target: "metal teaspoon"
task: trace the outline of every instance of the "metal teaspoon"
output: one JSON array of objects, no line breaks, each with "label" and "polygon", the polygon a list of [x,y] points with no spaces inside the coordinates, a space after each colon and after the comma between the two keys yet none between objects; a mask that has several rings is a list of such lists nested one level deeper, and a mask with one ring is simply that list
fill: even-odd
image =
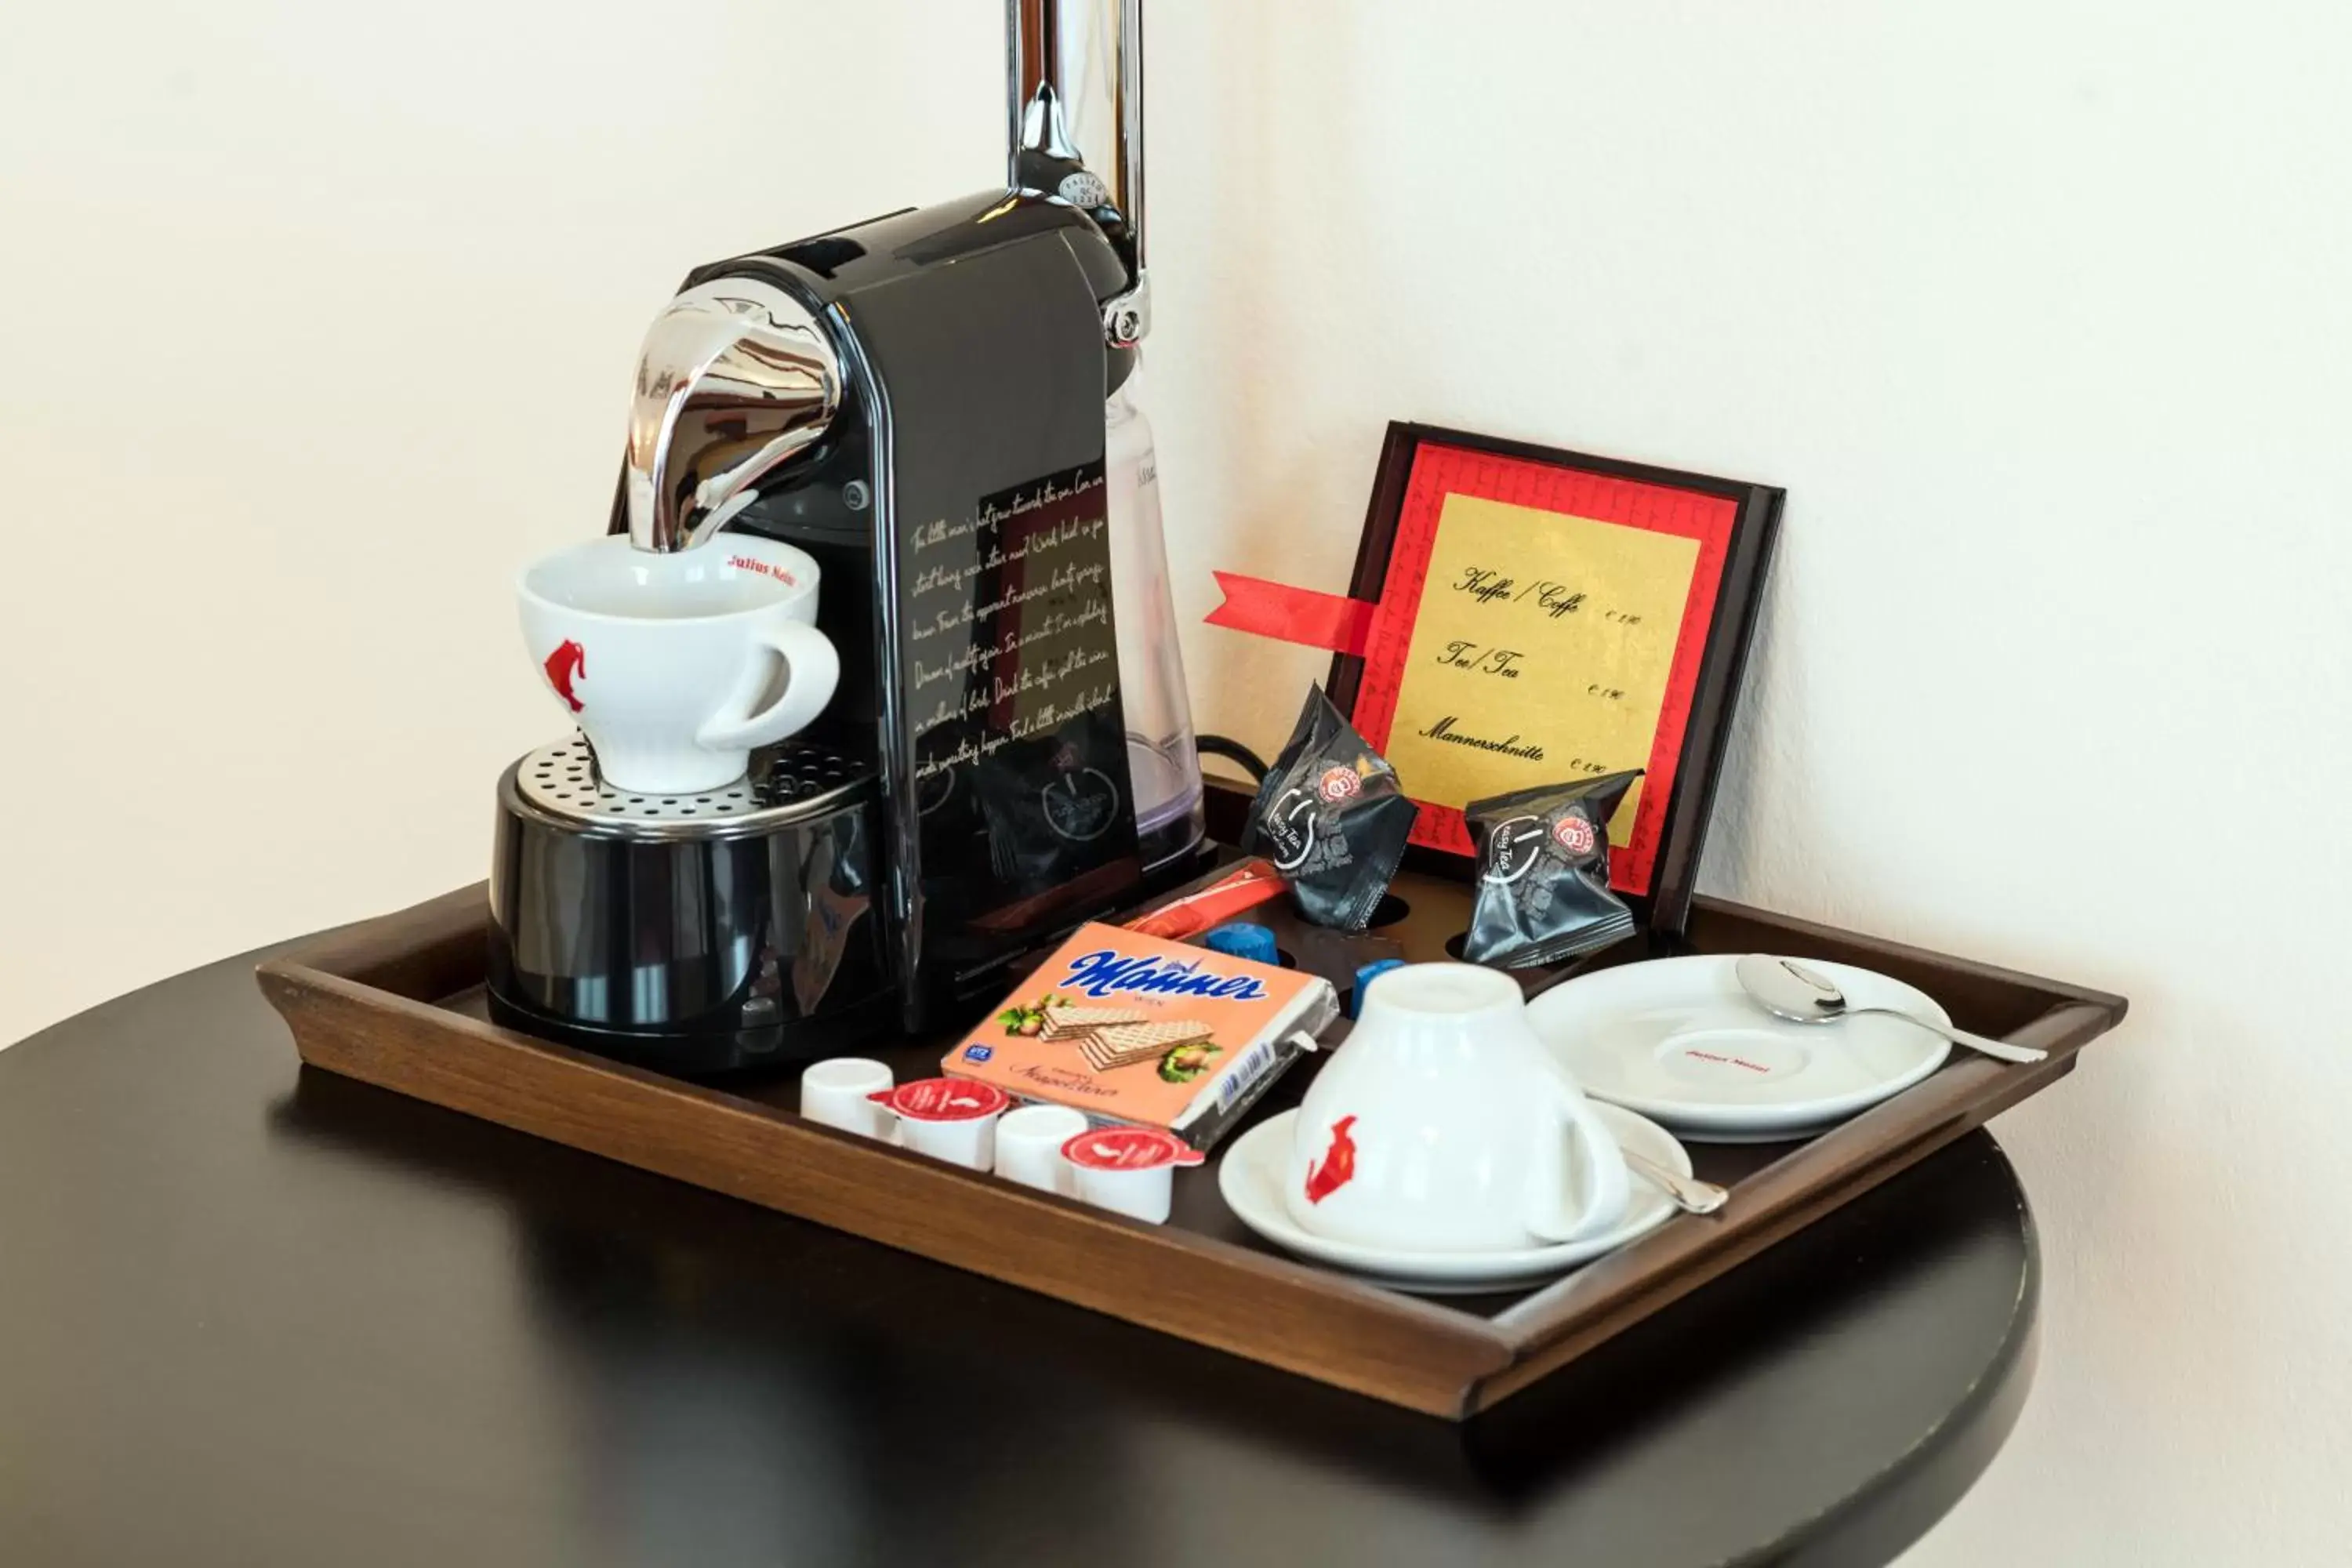
[{"label": "metal teaspoon", "polygon": [[1759,953],[1741,956],[1735,964],[1738,980],[1749,996],[1773,1016],[1800,1024],[1821,1024],[1849,1016],[1876,1014],[1902,1018],[1958,1045],[2007,1062],[2028,1063],[2047,1059],[2047,1050],[2012,1045],[1936,1024],[1895,1007],[1850,1005],[1841,989],[1818,971],[1793,960]]},{"label": "metal teaspoon", "polygon": [[1659,1163],[1629,1150],[1622,1151],[1629,1166],[1662,1190],[1675,1207],[1691,1214],[1710,1215],[1722,1207],[1730,1196],[1727,1189],[1714,1183],[1682,1175]]}]

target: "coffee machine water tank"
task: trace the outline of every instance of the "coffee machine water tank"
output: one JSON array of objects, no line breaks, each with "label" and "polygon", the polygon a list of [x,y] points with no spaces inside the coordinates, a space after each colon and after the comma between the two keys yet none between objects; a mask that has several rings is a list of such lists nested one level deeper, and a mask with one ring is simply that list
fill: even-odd
[{"label": "coffee machine water tank", "polygon": [[1128,287],[1103,307],[1106,337],[1111,350],[1106,453],[1118,655],[1139,837],[1146,866],[1169,864],[1197,846],[1204,837],[1202,781],[1168,573],[1154,437],[1139,390],[1142,342],[1152,326],[1145,227],[1142,0],[1008,0],[1008,184],[1083,208],[1105,234],[1128,273]]},{"label": "coffee machine water tank", "polygon": [[1108,400],[1106,462],[1118,650],[1139,847],[1147,869],[1178,859],[1200,843],[1204,835],[1202,785],[1165,553],[1155,447],[1150,421],[1136,399],[1132,375]]}]

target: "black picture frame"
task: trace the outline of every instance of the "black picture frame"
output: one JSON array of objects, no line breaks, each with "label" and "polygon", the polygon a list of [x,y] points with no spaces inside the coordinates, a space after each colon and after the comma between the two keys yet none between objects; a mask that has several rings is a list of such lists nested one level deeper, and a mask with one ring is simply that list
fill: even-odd
[{"label": "black picture frame", "polygon": [[[1679,934],[1685,928],[1720,776],[1724,748],[1738,700],[1786,497],[1783,489],[1423,424],[1392,421],[1383,442],[1349,591],[1354,599],[1377,603],[1388,589],[1398,527],[1416,461],[1425,447],[1438,446],[1727,500],[1735,509],[1681,747],[1647,890],[1625,895],[1639,921],[1654,933]],[[1336,706],[1353,721],[1367,664],[1361,655],[1336,654],[1326,688]],[[1413,858],[1452,863],[1458,875],[1465,856],[1416,845]]]}]

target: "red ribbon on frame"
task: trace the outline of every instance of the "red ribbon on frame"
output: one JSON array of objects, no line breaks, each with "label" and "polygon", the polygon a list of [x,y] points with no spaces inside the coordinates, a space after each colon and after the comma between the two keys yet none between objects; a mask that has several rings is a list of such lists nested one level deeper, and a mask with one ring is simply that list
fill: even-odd
[{"label": "red ribbon on frame", "polygon": [[1349,656],[1361,657],[1368,649],[1376,605],[1355,598],[1298,588],[1236,574],[1212,572],[1226,598],[1204,618],[1207,624]]}]

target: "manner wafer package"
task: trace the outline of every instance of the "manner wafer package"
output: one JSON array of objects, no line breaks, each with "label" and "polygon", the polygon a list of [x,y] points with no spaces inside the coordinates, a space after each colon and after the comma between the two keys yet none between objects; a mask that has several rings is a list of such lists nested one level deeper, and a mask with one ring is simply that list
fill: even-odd
[{"label": "manner wafer package", "polygon": [[1017,1098],[1069,1105],[1100,1120],[1160,1127],[1199,1150],[1207,1151],[1338,1015],[1337,994],[1324,978],[1104,925],[1088,923],[1046,960],[994,1015],[969,1032],[942,1061],[945,1073],[994,1085]]}]

